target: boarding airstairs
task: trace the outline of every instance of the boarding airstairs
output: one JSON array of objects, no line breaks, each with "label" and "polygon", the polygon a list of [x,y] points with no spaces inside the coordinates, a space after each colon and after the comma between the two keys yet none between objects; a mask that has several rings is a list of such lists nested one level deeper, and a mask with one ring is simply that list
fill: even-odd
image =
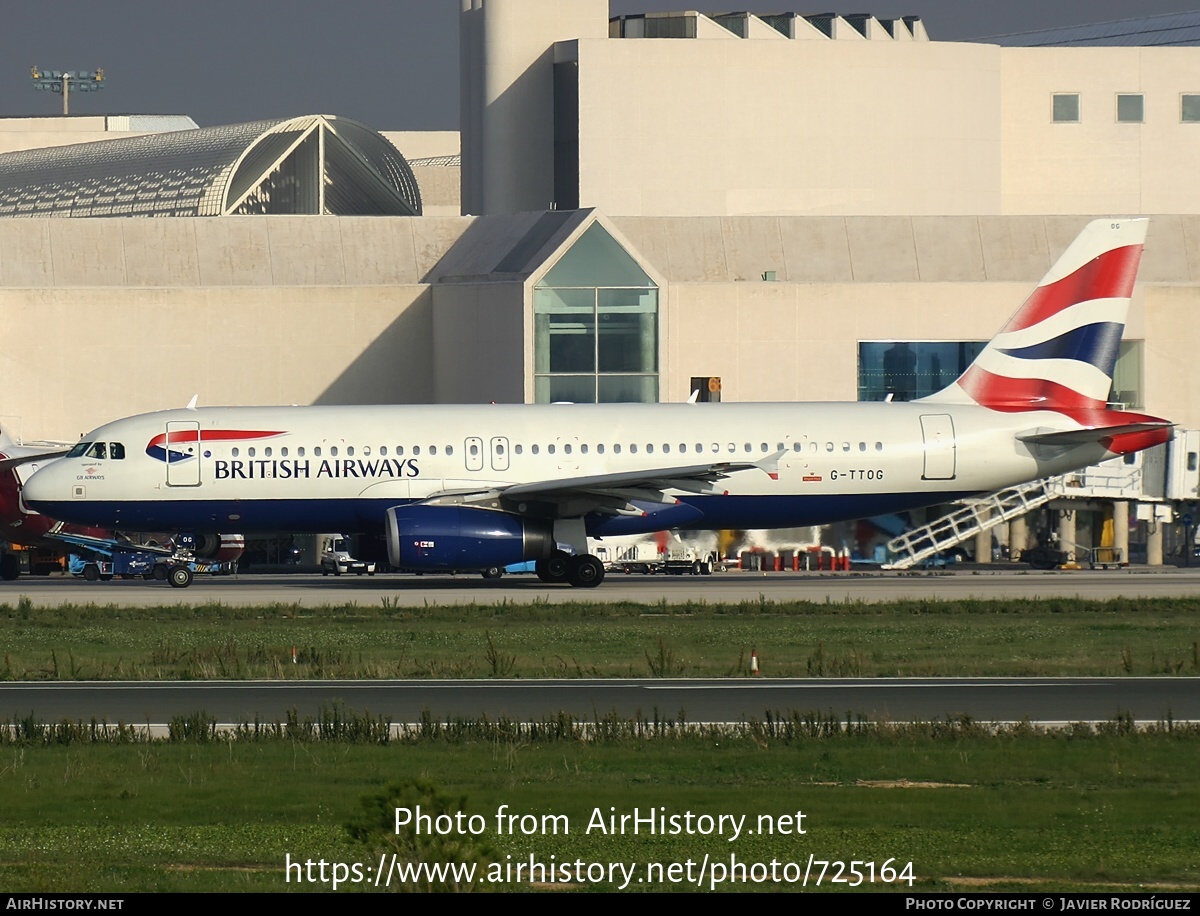
[{"label": "boarding airstairs", "polygon": [[1063,494],[1064,484],[1062,477],[1037,480],[1020,486],[1004,489],[977,499],[963,501],[960,508],[922,527],[904,533],[888,542],[887,549],[895,558],[883,568],[897,570],[907,569],[941,552],[964,542],[976,535],[1010,519],[1021,516]]}]

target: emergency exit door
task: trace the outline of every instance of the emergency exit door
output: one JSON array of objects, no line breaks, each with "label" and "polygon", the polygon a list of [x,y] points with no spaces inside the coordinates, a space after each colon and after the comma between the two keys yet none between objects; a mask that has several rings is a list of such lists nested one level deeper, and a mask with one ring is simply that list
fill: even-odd
[{"label": "emergency exit door", "polygon": [[947,480],[954,479],[956,475],[956,449],[952,416],[947,415],[922,415],[920,419],[924,445],[924,466],[922,480]]}]

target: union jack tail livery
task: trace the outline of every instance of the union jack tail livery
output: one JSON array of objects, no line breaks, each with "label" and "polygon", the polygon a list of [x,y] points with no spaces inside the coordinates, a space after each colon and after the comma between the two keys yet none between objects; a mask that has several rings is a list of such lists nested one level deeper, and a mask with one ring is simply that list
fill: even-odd
[{"label": "union jack tail livery", "polygon": [[1051,434],[1033,431],[1019,438],[1040,445],[1102,440],[1116,455],[1169,439],[1169,423],[1145,415],[1106,409],[1115,364],[1141,257],[1148,219],[1100,219],[1088,224],[1008,322],[953,385],[923,400],[930,403],[975,404],[1001,412],[1053,411],[1077,421],[1084,430],[1059,431]]}]

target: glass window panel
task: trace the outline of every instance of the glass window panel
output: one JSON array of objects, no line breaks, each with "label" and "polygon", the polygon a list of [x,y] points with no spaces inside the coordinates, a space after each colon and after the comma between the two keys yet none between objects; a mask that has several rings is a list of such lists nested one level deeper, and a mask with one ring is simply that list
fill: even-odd
[{"label": "glass window panel", "polygon": [[1080,118],[1080,99],[1078,93],[1059,93],[1052,96],[1052,117],[1054,122],[1078,122]]},{"label": "glass window panel", "polygon": [[657,368],[657,290],[644,291],[624,289],[603,289],[598,291],[599,307],[598,346],[598,364],[600,372],[654,372]]},{"label": "glass window panel", "polygon": [[985,342],[929,342],[882,341],[859,343],[859,400],[884,400],[890,393],[895,401],[908,400],[936,393],[954,381],[970,364],[985,346]]},{"label": "glass window panel", "polygon": [[1114,370],[1113,383],[1109,396],[1109,401],[1119,403],[1130,409],[1142,409],[1144,406],[1142,398],[1142,359],[1144,348],[1144,341],[1122,341]]},{"label": "glass window panel", "polygon": [[577,403],[594,403],[596,399],[596,379],[593,374],[583,376],[538,376],[535,380],[535,398],[538,403],[568,402]]},{"label": "glass window panel", "polygon": [[595,292],[590,290],[538,290],[535,299],[535,366],[537,372],[595,372]]},{"label": "glass window panel", "polygon": [[1117,94],[1117,122],[1140,123],[1144,120],[1144,96],[1140,94]]},{"label": "glass window panel", "polygon": [[658,380],[656,376],[602,376],[598,380],[598,402],[603,403],[618,403],[622,402],[653,403],[658,402]]},{"label": "glass window panel", "polygon": [[653,287],[654,283],[636,262],[598,222],[593,222],[538,283],[537,287],[594,287],[598,286]]},{"label": "glass window panel", "polygon": [[1181,120],[1184,122],[1200,122],[1200,94],[1185,94],[1181,96]]}]

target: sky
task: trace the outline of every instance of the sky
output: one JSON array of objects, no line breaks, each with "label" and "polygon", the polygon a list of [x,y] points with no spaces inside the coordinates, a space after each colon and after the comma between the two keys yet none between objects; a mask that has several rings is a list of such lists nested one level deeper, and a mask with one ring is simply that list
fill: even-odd
[{"label": "sky", "polygon": [[[68,70],[105,69],[105,89],[71,97],[72,114],[188,114],[203,126],[321,113],[353,118],[381,130],[450,130],[458,128],[458,0],[124,0],[33,2],[0,0],[0,117],[61,114],[61,96],[33,90],[29,67]],[[1200,0],[1140,0],[1136,3],[1107,0],[897,0],[797,3],[792,0],[688,0],[680,3],[610,0],[611,15],[678,9],[822,12],[867,12],[883,17],[919,14],[932,39],[955,40],[1200,8]]]}]

